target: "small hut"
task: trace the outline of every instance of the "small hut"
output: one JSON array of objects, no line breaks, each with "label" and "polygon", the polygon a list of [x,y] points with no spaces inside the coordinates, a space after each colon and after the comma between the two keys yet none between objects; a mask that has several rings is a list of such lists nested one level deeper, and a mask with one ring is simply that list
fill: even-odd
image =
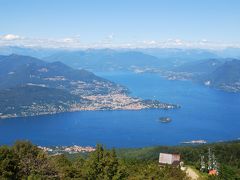
[{"label": "small hut", "polygon": [[162,165],[168,165],[179,166],[180,164],[180,155],[178,154],[172,154],[164,153],[160,153],[159,156],[159,164]]}]

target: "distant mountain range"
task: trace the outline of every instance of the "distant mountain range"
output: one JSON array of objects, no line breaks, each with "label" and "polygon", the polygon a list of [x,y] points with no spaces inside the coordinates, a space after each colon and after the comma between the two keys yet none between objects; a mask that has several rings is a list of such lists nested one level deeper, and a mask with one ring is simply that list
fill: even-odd
[{"label": "distant mountain range", "polygon": [[74,69],[60,62],[55,62],[49,63],[32,57],[13,54],[8,56],[0,56],[0,118],[4,118],[24,116],[31,116],[45,114],[51,114],[69,111],[92,110],[115,109],[127,109],[132,110],[150,108],[162,108],[167,109],[172,108],[176,108],[177,106],[156,101],[148,101],[135,98],[129,96],[127,88],[97,76],[90,72],[85,70],[80,70]]},{"label": "distant mountain range", "polygon": [[57,49],[51,48],[53,49],[47,48],[34,48],[18,46],[0,46],[0,54],[2,55],[6,55],[17,54],[22,55],[29,56],[37,58],[42,58],[48,56],[52,54],[61,51],[65,51],[62,49]]},{"label": "distant mountain range", "polygon": [[174,69],[174,73],[175,71],[179,76],[182,75],[191,74],[191,79],[195,81],[201,82],[209,86],[227,91],[235,92],[239,92],[240,90],[240,60],[238,59],[232,59],[227,58],[223,59],[211,59],[187,63]]},{"label": "distant mountain range", "polygon": [[[238,73],[232,72],[238,70],[223,63],[230,62],[234,59],[240,59],[240,48],[229,48],[218,50],[192,49],[163,48],[131,49],[95,49],[77,50],[55,49],[32,48],[18,47],[0,47],[0,54],[4,54],[15,53],[28,55],[41,58],[47,62],[40,61],[41,67],[45,63],[51,71],[47,72],[40,76],[44,78],[49,78],[44,76],[54,72],[54,65],[58,67],[57,71],[61,71],[60,76],[71,76],[70,79],[76,77],[81,79],[84,75],[91,76],[98,79],[99,77],[94,76],[92,73],[82,70],[81,73],[70,68],[81,69],[85,69],[93,72],[110,71],[129,71],[139,73],[150,72],[159,73],[168,78],[169,79],[191,79],[206,84],[206,85],[230,91],[238,91]],[[28,82],[30,77],[26,77],[28,73],[20,75],[18,71],[10,72],[13,70],[6,68],[3,63],[0,74],[3,78],[2,80],[0,76],[0,87],[9,87],[13,81],[21,81]],[[41,72],[34,70],[39,67],[31,67],[34,72],[32,73],[31,82],[41,84],[44,79],[34,78],[35,74],[34,73],[41,74]],[[49,81],[51,87],[59,87],[63,83],[68,81]],[[26,72],[30,73],[30,68],[22,66],[19,70],[21,72]],[[0,61],[6,57],[0,56]],[[61,70],[60,66],[63,67],[64,71]],[[225,73],[229,74],[225,78]],[[237,66],[237,62],[233,62]],[[67,73],[70,69],[71,73]],[[233,73],[228,73],[229,70]],[[10,78],[15,76],[15,79]],[[5,72],[9,73],[7,76]],[[33,63],[31,66],[35,66]],[[11,67],[12,68],[18,64]]]},{"label": "distant mountain range", "polygon": [[201,60],[208,59],[219,59],[219,55],[215,53],[208,50],[198,49],[182,49],[160,48],[147,49],[126,49],[122,50],[102,49],[97,50],[95,49],[91,49],[83,51],[64,51],[55,53],[49,56],[44,58],[44,60],[52,62],[57,60],[67,64],[72,67],[88,69],[94,71],[114,71],[118,70],[123,71],[145,71],[149,69],[166,70],[171,70],[186,63],[196,62]]},{"label": "distant mountain range", "polygon": [[59,52],[45,58],[43,59],[49,62],[55,61],[59,61],[64,63],[72,67],[77,68],[82,68],[87,69],[93,71],[131,71],[139,67],[142,68],[166,68],[169,64],[169,63],[156,57],[136,51],[121,51],[106,49],[98,50],[94,50],[79,51],[63,52]]},{"label": "distant mountain range", "polygon": [[127,71],[135,71],[155,68],[153,69],[169,70],[178,66],[182,65],[186,63],[193,62],[205,59],[233,58],[240,58],[240,48],[228,48],[219,50],[195,49],[162,48],[153,48],[121,49],[88,49],[76,50],[62,49],[40,48],[33,48],[10,46],[0,46],[0,54],[3,55],[18,54],[23,55],[30,56],[43,59],[49,62],[59,61],[64,63],[74,68],[81,68],[89,70],[94,72],[101,71],[112,71],[116,70]]},{"label": "distant mountain range", "polygon": [[[149,54],[156,57],[160,59],[164,59],[172,61],[174,61],[180,64],[193,61],[197,61],[202,59],[219,58],[219,56],[217,52],[205,49],[188,49],[170,48],[149,48],[145,49],[140,49],[138,50],[144,53]],[[240,50],[239,53],[240,55]]]},{"label": "distant mountain range", "polygon": [[240,60],[234,59],[232,60],[226,61],[224,64],[219,67],[218,67],[212,72],[205,76],[204,79],[205,84],[210,86],[222,89],[227,91],[236,92],[240,92]]},{"label": "distant mountain range", "polygon": [[213,71],[224,63],[224,60],[222,59],[203,59],[205,60],[200,60],[192,62],[186,63],[173,69],[174,71],[181,72],[186,72],[193,73],[204,74],[209,73]]}]

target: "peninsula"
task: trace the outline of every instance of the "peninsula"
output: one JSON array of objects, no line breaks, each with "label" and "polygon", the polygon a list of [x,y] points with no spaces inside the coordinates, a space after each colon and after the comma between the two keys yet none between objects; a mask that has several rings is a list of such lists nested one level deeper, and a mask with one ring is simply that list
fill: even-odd
[{"label": "peninsula", "polygon": [[83,70],[76,70],[62,63],[58,62],[49,63],[32,57],[12,54],[8,56],[0,56],[0,63],[0,119],[7,118],[33,116],[61,113],[62,112],[88,111],[103,110],[128,110],[155,109],[171,109],[178,108],[181,106],[162,102],[155,100],[146,100],[136,97],[130,96],[127,88],[123,86],[97,76],[89,71]]}]

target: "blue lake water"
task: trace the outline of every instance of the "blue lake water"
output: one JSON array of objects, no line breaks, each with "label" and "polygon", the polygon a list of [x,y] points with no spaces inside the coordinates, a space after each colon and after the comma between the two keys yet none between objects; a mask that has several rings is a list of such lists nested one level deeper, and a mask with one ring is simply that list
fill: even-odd
[{"label": "blue lake water", "polygon": [[[181,104],[182,108],[175,110],[152,110],[130,111],[91,111],[59,114],[35,117],[19,118],[0,120],[0,144],[11,144],[19,139],[29,140],[36,144],[43,145],[90,145],[94,146],[97,142],[104,144],[108,147],[137,147],[161,145],[176,145],[183,141],[203,139],[212,142],[226,140],[233,140],[240,137],[240,94],[223,92],[223,91],[216,90],[187,81],[169,81],[156,74],[139,74],[115,72],[116,73],[98,73],[98,75],[126,86],[130,89],[132,95],[144,98],[157,99],[165,102]],[[174,120],[170,123],[161,123],[157,120],[162,116],[169,116]]]}]

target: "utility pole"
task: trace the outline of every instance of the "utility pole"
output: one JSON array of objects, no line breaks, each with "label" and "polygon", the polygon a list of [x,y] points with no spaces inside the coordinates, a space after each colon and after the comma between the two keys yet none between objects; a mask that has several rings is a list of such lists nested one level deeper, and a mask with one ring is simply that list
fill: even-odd
[{"label": "utility pole", "polygon": [[204,155],[201,155],[201,168],[200,169],[203,173],[205,171],[206,165],[205,167]]},{"label": "utility pole", "polygon": [[211,150],[209,147],[208,152],[208,170],[212,170],[213,166],[212,168],[212,157]]},{"label": "utility pole", "polygon": [[215,169],[218,175],[218,164],[214,153],[212,153],[212,163],[213,169]]}]

